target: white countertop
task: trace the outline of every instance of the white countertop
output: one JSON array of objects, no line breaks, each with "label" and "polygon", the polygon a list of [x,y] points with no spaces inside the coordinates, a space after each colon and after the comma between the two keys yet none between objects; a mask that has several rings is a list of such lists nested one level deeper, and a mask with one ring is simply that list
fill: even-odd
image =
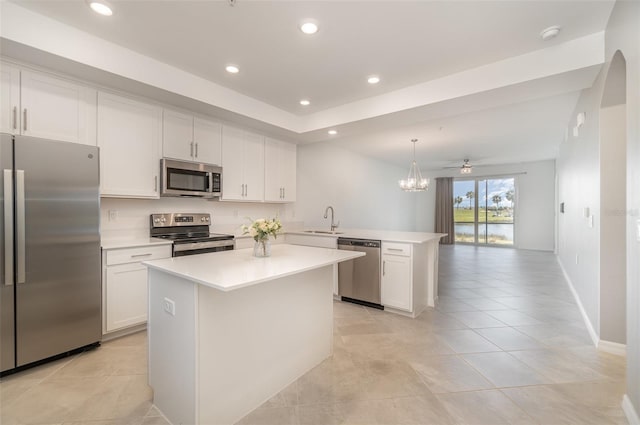
[{"label": "white countertop", "polygon": [[334,264],[359,257],[364,256],[363,252],[350,251],[283,244],[278,244],[271,247],[272,253],[271,257],[257,258],[253,256],[253,249],[243,249],[149,261],[142,263],[149,267],[223,291],[230,291],[295,274]]},{"label": "white countertop", "polygon": [[129,248],[148,246],[165,245],[170,245],[173,243],[171,240],[167,240],[158,238],[144,237],[122,238],[106,238],[102,237],[101,240],[101,247],[106,250],[110,249]]},{"label": "white countertop", "polygon": [[[364,239],[380,240],[384,242],[397,242],[419,244],[434,240],[438,240],[447,234],[439,233],[413,232],[377,230],[369,229],[342,229],[338,228],[335,232],[342,232],[339,234],[312,233],[301,231],[289,231],[285,233],[312,236],[318,236],[336,238],[340,237]],[[318,229],[322,231],[327,229]]]}]

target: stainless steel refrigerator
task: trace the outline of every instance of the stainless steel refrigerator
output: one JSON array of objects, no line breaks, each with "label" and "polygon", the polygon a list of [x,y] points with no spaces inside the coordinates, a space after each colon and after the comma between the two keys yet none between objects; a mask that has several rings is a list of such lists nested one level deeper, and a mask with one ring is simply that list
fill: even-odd
[{"label": "stainless steel refrigerator", "polygon": [[35,362],[98,343],[101,338],[101,301],[99,211],[99,152],[97,147],[5,134],[0,134],[0,248],[3,252],[0,256],[0,372],[12,371]]}]

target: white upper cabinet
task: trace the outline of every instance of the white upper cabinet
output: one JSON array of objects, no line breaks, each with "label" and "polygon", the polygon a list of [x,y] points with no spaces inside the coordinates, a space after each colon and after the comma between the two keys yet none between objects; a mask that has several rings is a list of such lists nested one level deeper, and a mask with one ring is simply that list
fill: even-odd
[{"label": "white upper cabinet", "polygon": [[255,201],[262,201],[264,197],[264,140],[263,136],[232,127],[224,126],[222,132],[222,151],[223,185],[222,200]]},{"label": "white upper cabinet", "polygon": [[0,70],[0,131],[4,133],[15,134],[20,134],[21,119],[20,96],[20,69],[1,63]]},{"label": "white upper cabinet", "polygon": [[216,122],[194,117],[193,127],[194,149],[195,160],[209,164],[222,165],[222,125]]},{"label": "white upper cabinet", "polygon": [[1,80],[0,90],[1,94],[0,112],[1,120],[1,131],[9,133],[91,145],[96,145],[96,90],[61,79],[35,72],[27,71],[2,63],[0,72]]},{"label": "white upper cabinet", "polygon": [[163,110],[163,157],[184,160],[192,160],[193,154],[193,116],[166,109]]},{"label": "white upper cabinet", "polygon": [[100,92],[98,96],[98,144],[100,148],[101,180],[101,195],[114,197],[159,198],[159,180],[162,122],[162,108],[108,93]]},{"label": "white upper cabinet", "polygon": [[163,120],[163,157],[219,165],[221,164],[221,132],[222,126],[218,123],[206,120],[176,111],[164,109]]},{"label": "white upper cabinet", "polygon": [[294,202],[296,199],[296,145],[269,138],[265,138],[265,201],[272,202]]}]

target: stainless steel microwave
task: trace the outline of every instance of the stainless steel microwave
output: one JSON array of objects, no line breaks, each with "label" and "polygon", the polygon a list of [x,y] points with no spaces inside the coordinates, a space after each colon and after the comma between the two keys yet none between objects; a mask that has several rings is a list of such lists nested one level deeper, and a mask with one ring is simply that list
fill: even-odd
[{"label": "stainless steel microwave", "polygon": [[215,165],[167,159],[161,159],[161,190],[160,195],[166,197],[194,197],[213,198],[221,196],[222,186],[222,168]]}]

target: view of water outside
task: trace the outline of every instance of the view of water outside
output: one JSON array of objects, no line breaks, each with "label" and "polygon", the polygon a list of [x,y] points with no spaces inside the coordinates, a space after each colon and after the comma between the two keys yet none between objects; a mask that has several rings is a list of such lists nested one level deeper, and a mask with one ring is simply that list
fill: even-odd
[{"label": "view of water outside", "polygon": [[[514,241],[515,182],[514,178],[459,180],[454,182],[454,208],[455,242],[506,245],[513,245]],[[478,211],[476,222],[476,207]],[[477,223],[477,236],[475,231]]]}]

